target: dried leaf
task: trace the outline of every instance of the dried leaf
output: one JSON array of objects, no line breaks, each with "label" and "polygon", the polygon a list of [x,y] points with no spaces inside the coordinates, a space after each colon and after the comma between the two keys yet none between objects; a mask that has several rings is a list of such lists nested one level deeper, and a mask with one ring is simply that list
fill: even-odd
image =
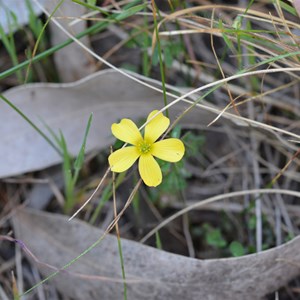
[{"label": "dried leaf", "polygon": [[[283,245],[257,254],[236,258],[201,260],[185,257],[156,249],[131,241],[122,239],[122,245],[128,290],[128,299],[134,300],[153,299],[229,299],[234,300],[260,299],[266,294],[276,290],[300,273],[300,269],[297,264],[300,258],[299,250],[300,244],[300,236]],[[78,220],[68,221],[65,216],[19,209],[14,217],[14,222],[17,238],[22,240],[40,261],[59,268],[63,266],[82,252],[97,240],[104,232]],[[63,295],[77,299],[122,299],[123,284],[121,279],[120,260],[118,253],[116,236],[108,235],[100,244],[69,267],[67,271],[63,271],[52,279],[58,289]],[[46,275],[52,272],[46,268],[40,266],[41,272]],[[86,274],[86,278],[79,277],[74,273]]]},{"label": "dried leaf", "polygon": [[[107,70],[94,74],[74,83],[60,84],[27,84],[9,90],[2,94],[14,104],[47,134],[47,126],[57,133],[62,129],[70,154],[77,155],[82,143],[86,126],[89,116],[93,112],[93,120],[87,140],[86,151],[107,148],[114,140],[111,134],[111,124],[123,118],[130,118],[134,120],[144,119],[151,110],[163,108],[164,103],[162,94],[139,83],[113,70]],[[59,163],[63,160],[36,131],[5,103],[0,101],[0,118],[1,122],[0,131],[1,140],[0,157],[5,158],[1,161],[0,172],[0,178],[16,175],[31,171],[40,170]],[[180,120],[181,124],[194,124],[207,126],[216,116],[217,110],[210,112],[211,104],[207,104],[199,109],[190,110],[187,115]],[[245,133],[250,122],[235,118],[230,114],[223,113],[221,118],[214,126],[239,126]],[[169,110],[172,121],[187,108],[187,103],[179,102]],[[162,87],[160,83],[137,74],[132,75],[157,87]],[[256,128],[263,132],[264,138],[266,134],[271,134],[276,138],[281,138],[264,128]],[[251,124],[251,130],[255,129],[257,124]],[[220,140],[216,141],[218,149],[220,144]],[[224,135],[224,145],[228,144]],[[169,98],[168,103],[175,99]],[[200,104],[206,104],[202,100]],[[281,139],[281,143],[286,143]]]},{"label": "dried leaf", "polygon": [[[91,75],[78,82],[67,84],[29,84],[8,90],[3,95],[16,105],[19,109],[48,134],[45,124],[57,133],[61,129],[67,142],[68,148],[71,154],[77,155],[83,140],[86,124],[90,114],[93,113],[93,120],[87,142],[86,151],[105,148],[114,141],[110,131],[111,124],[125,117],[134,119],[145,118],[151,110],[163,107],[163,98],[161,94],[134,81],[115,71],[108,70]],[[5,103],[0,101],[0,118],[1,122],[0,131],[1,140],[0,157],[6,159],[1,161],[0,178],[16,175],[31,171],[43,169],[61,162],[61,158],[37,132]],[[214,115],[203,111],[200,116],[198,112],[193,112],[186,118],[187,122],[200,119],[203,123],[213,119]],[[173,117],[179,114],[180,110],[183,110],[183,104],[178,104],[171,112]]]}]

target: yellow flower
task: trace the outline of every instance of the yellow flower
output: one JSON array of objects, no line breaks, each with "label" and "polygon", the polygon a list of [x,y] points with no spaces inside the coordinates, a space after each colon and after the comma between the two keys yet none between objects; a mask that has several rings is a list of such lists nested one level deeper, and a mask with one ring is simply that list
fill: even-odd
[{"label": "yellow flower", "polygon": [[[160,159],[171,162],[178,162],[183,157],[185,150],[184,144],[179,139],[173,138],[157,141],[158,138],[166,131],[171,121],[161,113],[160,113],[145,126],[144,137],[141,134],[134,122],[129,119],[122,119],[119,124],[114,123],[111,128],[113,135],[118,139],[132,145],[118,150],[112,153],[108,158],[111,169],[114,172],[123,172],[130,168],[139,157],[138,169],[141,177],[145,184],[149,186],[156,186],[160,184],[162,180],[162,173],[159,165],[154,158],[154,156]],[[148,116],[147,121],[151,119],[159,110],[154,110]]]}]

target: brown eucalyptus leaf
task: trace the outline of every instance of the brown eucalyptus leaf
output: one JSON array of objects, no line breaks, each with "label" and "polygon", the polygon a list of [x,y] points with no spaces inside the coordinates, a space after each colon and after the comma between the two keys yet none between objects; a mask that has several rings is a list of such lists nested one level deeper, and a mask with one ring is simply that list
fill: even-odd
[{"label": "brown eucalyptus leaf", "polygon": [[[187,299],[191,300],[206,299],[219,300],[217,299],[246,300],[260,299],[266,294],[274,291],[300,273],[299,258],[300,236],[281,246],[256,254],[235,258],[200,260],[181,256],[163,251],[128,240],[122,238],[122,248],[127,281],[128,299],[134,300],[169,299],[175,300]],[[17,238],[22,240],[38,259],[44,263],[60,268],[77,256],[102,236],[104,232],[79,220],[68,221],[65,216],[27,210],[18,210],[13,219]],[[52,279],[58,289],[63,295],[77,299],[122,299],[123,284],[121,280],[120,261],[116,237],[108,234],[103,241],[92,250],[73,263],[66,271],[62,271]],[[39,265],[40,271],[46,276],[53,271],[43,266]],[[78,277],[78,273],[87,277]]]}]

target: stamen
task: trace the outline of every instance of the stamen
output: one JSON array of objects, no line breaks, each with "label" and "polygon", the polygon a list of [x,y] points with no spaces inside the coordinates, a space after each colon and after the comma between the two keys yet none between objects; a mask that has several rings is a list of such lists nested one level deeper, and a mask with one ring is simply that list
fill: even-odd
[{"label": "stamen", "polygon": [[145,154],[149,153],[151,149],[151,144],[145,141],[141,141],[143,142],[139,143],[138,148],[140,153]]}]

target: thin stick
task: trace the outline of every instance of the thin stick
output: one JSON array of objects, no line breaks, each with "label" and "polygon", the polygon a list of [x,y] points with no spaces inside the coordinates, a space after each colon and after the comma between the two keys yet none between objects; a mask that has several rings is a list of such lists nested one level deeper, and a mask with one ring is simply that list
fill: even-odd
[{"label": "thin stick", "polygon": [[252,190],[249,190],[233,192],[219,195],[202,200],[189,206],[184,208],[168,218],[162,222],[141,239],[140,242],[143,243],[147,240],[159,230],[175,219],[184,214],[196,208],[207,205],[214,202],[228,198],[232,198],[242,196],[248,195],[267,194],[281,194],[288,195],[300,198],[300,192],[290,190],[272,189],[256,189]]}]

